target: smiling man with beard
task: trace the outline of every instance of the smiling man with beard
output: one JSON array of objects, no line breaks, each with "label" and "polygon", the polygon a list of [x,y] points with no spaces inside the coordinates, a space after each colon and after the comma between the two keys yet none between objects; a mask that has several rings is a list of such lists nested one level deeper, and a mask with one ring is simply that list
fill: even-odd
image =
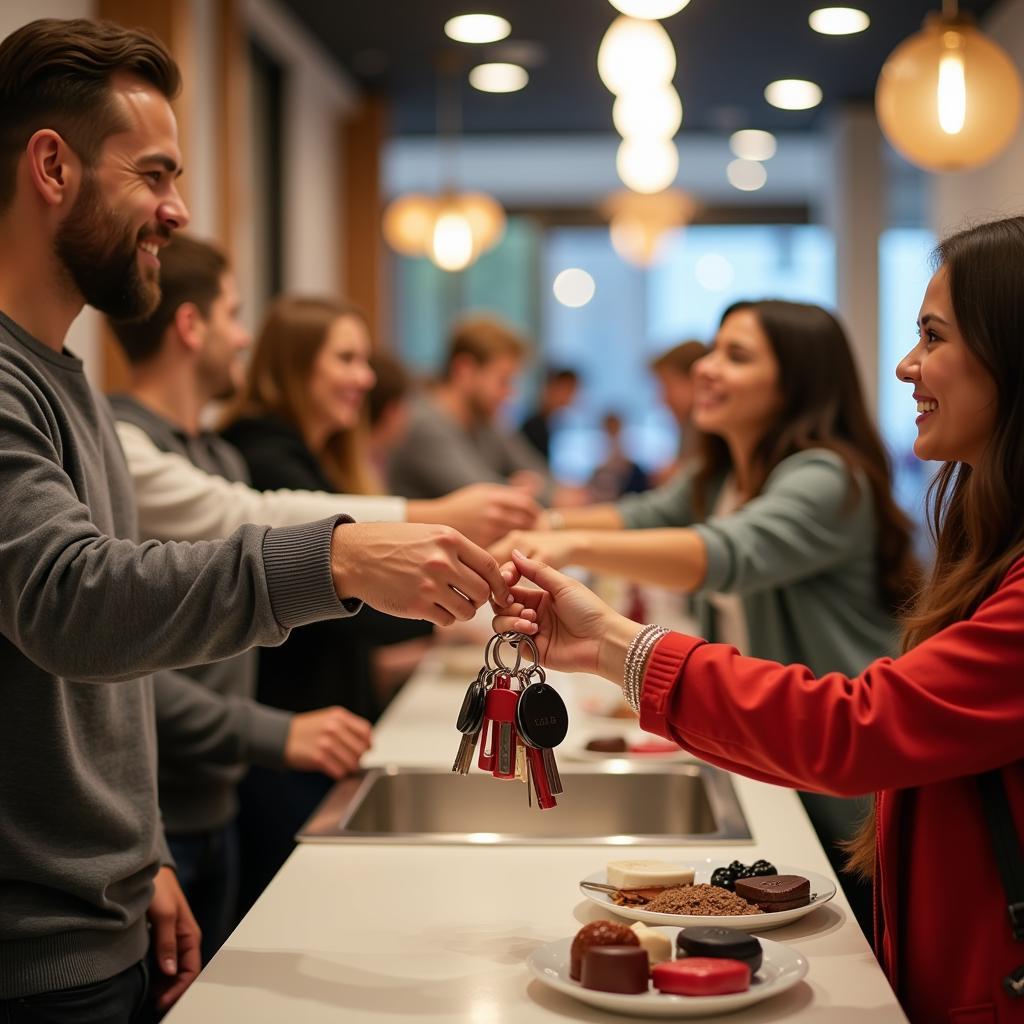
[{"label": "smiling man with beard", "polygon": [[198,931],[175,877],[157,810],[152,672],[224,659],[257,644],[280,644],[295,625],[353,614],[363,601],[393,613],[443,624],[470,617],[491,591],[504,603],[511,597],[493,559],[450,528],[415,524],[354,524],[344,515],[287,528],[242,527],[222,543],[138,545],[131,482],[107,404],[89,389],[80,361],[63,348],[65,333],[86,302],[118,318],[149,313],[159,298],[159,247],[189,219],[174,183],[182,165],[170,100],[179,89],[179,69],[156,39],[103,22],[39,20],[21,28],[0,44],[0,490],[0,747],[0,1019],[7,1024],[125,1024],[135,1018],[146,998],[148,946],[162,974],[158,1005],[169,1007],[199,972]]}]

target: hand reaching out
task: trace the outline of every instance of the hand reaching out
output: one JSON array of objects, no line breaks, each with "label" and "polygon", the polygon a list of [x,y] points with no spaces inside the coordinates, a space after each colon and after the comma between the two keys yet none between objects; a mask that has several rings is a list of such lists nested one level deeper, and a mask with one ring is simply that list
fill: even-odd
[{"label": "hand reaching out", "polygon": [[493,623],[494,632],[517,631],[533,636],[542,664],[553,669],[571,672],[592,672],[621,684],[626,648],[642,627],[614,611],[581,583],[514,550],[511,562],[502,567],[502,573],[512,586],[514,603],[504,607],[493,606],[496,613]]},{"label": "hand reaching out", "polygon": [[284,760],[289,769],[303,771],[320,771],[336,779],[354,771],[359,767],[361,757],[371,745],[371,727],[368,721],[341,707],[333,706],[298,714],[291,719],[285,745]]}]

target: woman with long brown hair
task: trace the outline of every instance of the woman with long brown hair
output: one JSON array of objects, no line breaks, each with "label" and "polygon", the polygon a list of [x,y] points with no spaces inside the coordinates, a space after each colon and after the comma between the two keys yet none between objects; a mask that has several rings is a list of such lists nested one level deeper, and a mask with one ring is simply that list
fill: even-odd
[{"label": "woman with long brown hair", "polygon": [[[366,320],[355,307],[334,299],[284,296],[272,303],[257,337],[244,385],[226,414],[224,435],[246,459],[254,487],[262,490],[293,489],[366,494],[379,493],[366,441],[366,397],[376,378],[370,364],[371,342]],[[261,650],[256,694],[261,703],[297,712],[338,704],[373,722],[381,705],[375,686],[375,650],[430,635],[430,626],[422,622],[401,621],[366,608],[355,618],[295,628],[282,646]],[[254,767],[241,786],[239,823],[243,850],[242,907],[246,908],[265,886],[293,847],[292,837],[326,793],[333,780],[317,773],[282,773]]]},{"label": "woman with long brown hair", "polygon": [[655,491],[629,496],[616,504],[548,512],[547,523],[557,529],[513,533],[491,551],[503,558],[514,547],[556,568],[570,565],[690,592],[703,635],[712,640],[726,640],[748,655],[801,661],[820,671],[858,671],[875,656],[894,648],[897,615],[918,579],[907,519],[892,499],[887,452],[865,406],[849,343],[837,319],[819,306],[772,300],[736,303],[726,310],[709,353],[694,365],[694,425],[701,431],[696,458],[675,480]]},{"label": "woman with long brown hair", "polygon": [[919,415],[916,455],[944,463],[931,492],[937,558],[906,620],[902,656],[876,660],[856,676],[743,657],[728,646],[639,626],[614,613],[577,582],[517,553],[508,575],[520,574],[543,589],[517,588],[519,604],[495,618],[495,628],[536,632],[542,659],[555,669],[595,671],[624,685],[644,728],[674,739],[710,763],[773,783],[836,793],[876,792],[876,814],[854,842],[854,861],[874,875],[877,953],[910,1019],[921,1024],[941,1021],[1004,1024],[1024,1022],[1024,897],[1020,885],[1020,837],[1024,832],[1024,767],[1021,723],[1024,718],[1024,516],[1024,404],[1024,218],[1010,218],[963,231],[942,242],[920,313],[918,341],[896,371],[913,389]]}]

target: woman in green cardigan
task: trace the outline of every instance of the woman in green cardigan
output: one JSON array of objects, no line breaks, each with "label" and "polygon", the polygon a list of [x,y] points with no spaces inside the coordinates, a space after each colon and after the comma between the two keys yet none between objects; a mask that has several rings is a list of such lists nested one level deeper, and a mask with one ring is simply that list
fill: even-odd
[{"label": "woman in green cardigan", "polygon": [[[918,585],[909,522],[892,499],[885,447],[867,412],[848,341],[837,319],[820,307],[780,301],[739,302],[725,311],[710,353],[695,365],[694,424],[702,431],[701,450],[693,465],[660,489],[623,499],[619,504],[547,512],[547,529],[510,535],[493,553],[502,561],[513,548],[556,567],[571,565],[690,592],[703,635],[709,640],[733,644],[743,654],[855,675],[877,657],[895,652],[898,613]],[[841,866],[836,841],[852,834],[856,811],[846,800],[807,795],[804,802],[835,866]]]}]

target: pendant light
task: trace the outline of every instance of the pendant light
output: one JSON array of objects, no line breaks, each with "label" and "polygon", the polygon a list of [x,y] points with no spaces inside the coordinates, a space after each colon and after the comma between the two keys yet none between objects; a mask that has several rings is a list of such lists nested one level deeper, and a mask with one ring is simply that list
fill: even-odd
[{"label": "pendant light", "polygon": [[905,40],[889,56],[878,79],[875,101],[879,125],[891,145],[912,163],[928,171],[968,170],[988,163],[1004,150],[1016,133],[1020,119],[1022,92],[1020,74],[1006,51],[978,30],[970,16],[958,12],[956,0],[944,0],[942,13],[929,14],[921,31]]},{"label": "pendant light", "polygon": [[396,251],[407,256],[427,256],[440,268],[449,272],[460,272],[499,242],[504,232],[506,220],[502,206],[492,197],[482,192],[463,192],[455,189],[454,147],[461,128],[458,65],[454,59],[448,59],[439,68],[438,125],[444,163],[442,178],[445,184],[439,194],[411,193],[397,197],[385,208],[382,225],[385,241]]}]

